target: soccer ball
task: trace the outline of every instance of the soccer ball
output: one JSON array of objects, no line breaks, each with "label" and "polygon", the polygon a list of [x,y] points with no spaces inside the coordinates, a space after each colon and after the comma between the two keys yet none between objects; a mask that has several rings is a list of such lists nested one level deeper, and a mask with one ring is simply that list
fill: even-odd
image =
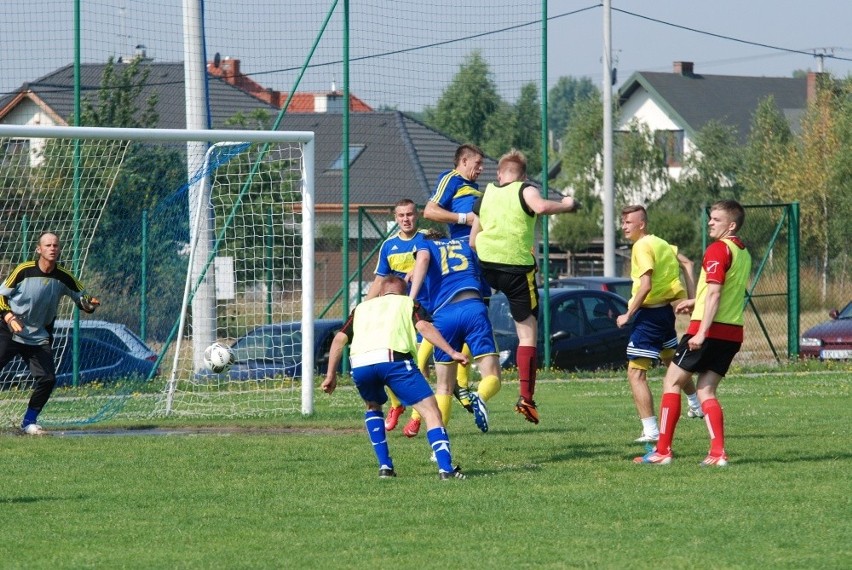
[{"label": "soccer ball", "polygon": [[217,342],[207,347],[204,353],[204,357],[205,365],[213,372],[217,374],[227,372],[235,362],[234,355],[228,346]]}]

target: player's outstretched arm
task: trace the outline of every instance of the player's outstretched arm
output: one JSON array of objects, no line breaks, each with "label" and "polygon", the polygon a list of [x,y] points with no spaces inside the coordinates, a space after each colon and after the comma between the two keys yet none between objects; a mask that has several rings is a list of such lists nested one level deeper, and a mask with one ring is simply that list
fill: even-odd
[{"label": "player's outstretched arm", "polygon": [[572,213],[577,211],[579,203],[569,196],[565,196],[560,201],[556,201],[543,198],[540,193],[539,189],[534,186],[526,186],[523,190],[523,197],[525,202],[530,209],[538,215],[546,215],[562,213]]},{"label": "player's outstretched arm", "polygon": [[349,343],[349,338],[344,332],[340,331],[335,335],[330,349],[328,367],[325,379],[321,384],[321,388],[326,394],[331,394],[335,391],[337,383],[337,370],[340,364],[342,358],[344,347]]},{"label": "player's outstretched arm", "polygon": [[436,347],[447,353],[455,361],[465,366],[470,362],[464,354],[453,349],[447,342],[438,330],[434,326],[433,324],[425,320],[420,320],[414,325],[423,338],[430,342]]}]

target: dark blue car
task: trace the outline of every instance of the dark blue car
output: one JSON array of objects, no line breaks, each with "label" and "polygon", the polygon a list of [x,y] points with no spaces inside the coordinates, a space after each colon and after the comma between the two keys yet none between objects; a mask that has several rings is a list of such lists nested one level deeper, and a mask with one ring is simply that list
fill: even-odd
[{"label": "dark blue car", "polygon": [[[106,383],[129,379],[146,379],[156,364],[149,360],[138,358],[115,346],[92,338],[80,337],[79,385],[95,382]],[[54,355],[60,355],[56,370],[57,386],[73,385],[73,355],[68,336],[59,336],[54,339]],[[0,388],[5,389],[15,386],[25,390],[34,384],[27,365],[17,357],[0,371]]]},{"label": "dark blue car", "polygon": [[[267,378],[281,377],[300,378],[302,370],[302,345],[301,322],[296,321],[270,324],[258,327],[236,341],[231,347],[236,361],[228,373],[229,378],[236,380],[257,380]],[[314,370],[316,374],[324,375],[327,369],[329,352],[334,335],[343,327],[342,319],[319,319],[314,321]]]},{"label": "dark blue car", "polygon": [[[617,316],[627,312],[627,301],[622,297],[610,292],[588,289],[550,289],[550,306],[551,332],[550,339],[552,367],[565,370],[592,370],[604,368],[617,368],[626,365],[626,349],[630,336],[629,326],[619,329],[616,324]],[[492,296],[489,307],[489,316],[493,327],[503,368],[516,367],[515,357],[518,341],[514,322],[509,312],[508,300],[501,292]],[[539,321],[538,348],[539,366],[543,366],[544,352],[544,315],[540,312]]]}]

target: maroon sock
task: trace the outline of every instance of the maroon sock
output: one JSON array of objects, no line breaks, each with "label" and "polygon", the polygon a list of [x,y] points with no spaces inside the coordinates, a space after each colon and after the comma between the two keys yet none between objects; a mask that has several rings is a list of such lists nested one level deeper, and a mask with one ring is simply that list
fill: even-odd
[{"label": "maroon sock", "polygon": [[527,400],[532,400],[535,390],[536,368],[537,352],[536,347],[528,346],[518,346],[516,354],[520,386],[520,396]]}]

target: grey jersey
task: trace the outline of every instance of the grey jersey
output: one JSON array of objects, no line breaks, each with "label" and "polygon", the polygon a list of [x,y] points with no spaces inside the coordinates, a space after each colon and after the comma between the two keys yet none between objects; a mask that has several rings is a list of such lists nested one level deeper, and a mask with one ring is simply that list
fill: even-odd
[{"label": "grey jersey", "polygon": [[48,326],[52,329],[52,325],[57,315],[58,305],[63,295],[70,297],[79,306],[83,293],[83,287],[68,270],[58,265],[49,273],[44,273],[39,267],[37,261],[30,261],[18,265],[9,277],[0,284],[0,315],[10,311],[20,318],[24,325],[24,331],[14,336],[13,340],[24,344],[33,345],[47,344],[49,340]]}]

